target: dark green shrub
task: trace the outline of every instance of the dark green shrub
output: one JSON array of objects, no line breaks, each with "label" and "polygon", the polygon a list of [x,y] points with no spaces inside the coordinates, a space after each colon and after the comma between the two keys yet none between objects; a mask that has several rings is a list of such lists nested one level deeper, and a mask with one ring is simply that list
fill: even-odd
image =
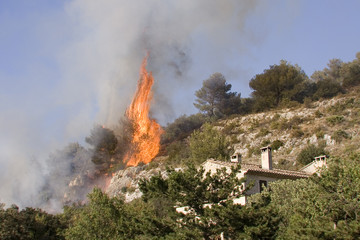
[{"label": "dark green shrub", "polygon": [[272,142],[271,146],[272,150],[277,150],[285,144],[280,140],[276,140]]},{"label": "dark green shrub", "polygon": [[318,140],[319,139],[323,139],[325,133],[324,132],[321,128],[317,128],[316,130],[315,128],[315,134]]},{"label": "dark green shrub", "polygon": [[289,123],[291,127],[297,126],[298,125],[302,123],[303,123],[303,119],[299,118],[301,117],[295,116],[291,119],[290,119]]},{"label": "dark green shrub", "polygon": [[318,146],[317,146],[313,144],[310,144],[307,146],[301,151],[297,157],[296,161],[301,164],[306,165],[314,160],[316,156],[327,154],[327,153],[324,148],[325,147],[322,143]]},{"label": "dark green shrub", "polygon": [[275,129],[279,129],[280,123],[279,125],[279,121],[272,121],[270,125],[270,128],[274,130]]},{"label": "dark green shrub", "polygon": [[272,119],[272,121],[276,121],[280,119],[281,115],[280,117],[280,114],[276,113]]},{"label": "dark green shrub", "polygon": [[237,135],[231,135],[230,139],[230,143],[232,144],[240,142],[239,141],[237,137]]},{"label": "dark green shrub", "polygon": [[344,139],[349,139],[350,137],[348,133],[342,130],[339,130],[335,132],[332,137],[335,141],[339,143],[340,142]]},{"label": "dark green shrub", "polygon": [[316,118],[320,118],[324,115],[318,110],[314,113]]},{"label": "dark green shrub", "polygon": [[261,128],[259,132],[256,136],[257,137],[263,137],[269,134],[271,132],[266,128]]},{"label": "dark green shrub", "polygon": [[283,118],[278,121],[278,125],[277,129],[280,130],[286,130],[291,128],[292,127],[290,122],[285,118]]},{"label": "dark green shrub", "polygon": [[300,137],[304,136],[304,132],[299,128],[295,128],[297,129],[293,129],[291,133],[291,137],[296,138],[302,138]]},{"label": "dark green shrub", "polygon": [[256,119],[252,119],[250,128],[249,129],[249,130],[253,130],[259,127],[260,125],[259,121]]},{"label": "dark green shrub", "polygon": [[269,139],[265,139],[261,144],[261,147],[265,147],[269,145],[271,142]]},{"label": "dark green shrub", "polygon": [[225,135],[236,134],[240,134],[244,132],[244,130],[238,126],[236,122],[231,122],[231,123],[224,126],[222,130],[222,131]]},{"label": "dark green shrub", "polygon": [[327,118],[326,119],[329,124],[329,125],[333,126],[340,123],[344,121],[344,117],[343,116],[335,115]]},{"label": "dark green shrub", "polygon": [[125,186],[121,188],[121,192],[124,193],[126,193],[128,188]]}]

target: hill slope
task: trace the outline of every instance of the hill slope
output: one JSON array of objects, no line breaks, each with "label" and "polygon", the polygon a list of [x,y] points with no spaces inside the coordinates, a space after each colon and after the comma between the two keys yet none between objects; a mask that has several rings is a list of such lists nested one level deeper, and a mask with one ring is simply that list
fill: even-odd
[{"label": "hill slope", "polygon": [[[230,141],[233,149],[242,154],[242,162],[247,163],[259,163],[260,159],[260,148],[269,145],[273,145],[273,162],[275,168],[296,170],[302,167],[296,160],[299,153],[310,144],[325,146],[325,150],[332,156],[347,156],[352,153],[360,151],[360,88],[357,88],[347,94],[341,95],[331,99],[301,105],[291,108],[275,110],[243,116],[236,116],[218,121],[213,124],[215,128],[224,133]],[[107,192],[111,195],[123,194],[128,202],[142,195],[138,188],[138,183],[141,178],[147,178],[160,172],[165,173],[166,157],[159,157],[148,165],[128,168],[115,173],[108,188]]]}]

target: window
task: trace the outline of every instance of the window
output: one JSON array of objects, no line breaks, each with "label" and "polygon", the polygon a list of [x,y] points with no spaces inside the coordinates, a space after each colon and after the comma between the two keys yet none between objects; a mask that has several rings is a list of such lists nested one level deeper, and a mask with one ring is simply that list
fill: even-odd
[{"label": "window", "polygon": [[259,180],[259,185],[260,189],[259,189],[261,193],[266,187],[267,189],[267,181],[263,180]]}]

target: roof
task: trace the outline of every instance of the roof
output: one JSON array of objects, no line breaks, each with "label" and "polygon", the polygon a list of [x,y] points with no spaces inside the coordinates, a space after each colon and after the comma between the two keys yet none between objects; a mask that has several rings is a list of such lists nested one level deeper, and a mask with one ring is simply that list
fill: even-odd
[{"label": "roof", "polygon": [[299,171],[293,171],[278,169],[273,169],[271,170],[259,168],[251,168],[247,169],[245,174],[254,174],[268,176],[275,176],[278,178],[308,178],[310,175],[307,173]]},{"label": "roof", "polygon": [[[241,166],[241,171],[243,171],[245,175],[246,174],[253,174],[266,176],[271,177],[282,178],[287,179],[291,178],[295,179],[300,178],[307,178],[311,175],[307,173],[302,171],[294,171],[278,169],[274,169],[270,170],[261,168],[261,165],[253,164],[248,164],[242,163]],[[208,162],[226,167],[234,167],[238,165],[240,163],[236,163],[221,161],[219,160],[209,159],[204,163]]]}]

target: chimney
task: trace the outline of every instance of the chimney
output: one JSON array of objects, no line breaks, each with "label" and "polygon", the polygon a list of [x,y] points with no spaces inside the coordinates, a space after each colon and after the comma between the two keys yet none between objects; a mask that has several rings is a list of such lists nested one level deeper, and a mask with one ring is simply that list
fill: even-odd
[{"label": "chimney", "polygon": [[230,161],[233,163],[241,163],[241,154],[237,153],[233,154],[230,158]]},{"label": "chimney", "polygon": [[269,146],[261,148],[261,167],[264,169],[272,170],[272,159],[271,148],[272,147]]}]

